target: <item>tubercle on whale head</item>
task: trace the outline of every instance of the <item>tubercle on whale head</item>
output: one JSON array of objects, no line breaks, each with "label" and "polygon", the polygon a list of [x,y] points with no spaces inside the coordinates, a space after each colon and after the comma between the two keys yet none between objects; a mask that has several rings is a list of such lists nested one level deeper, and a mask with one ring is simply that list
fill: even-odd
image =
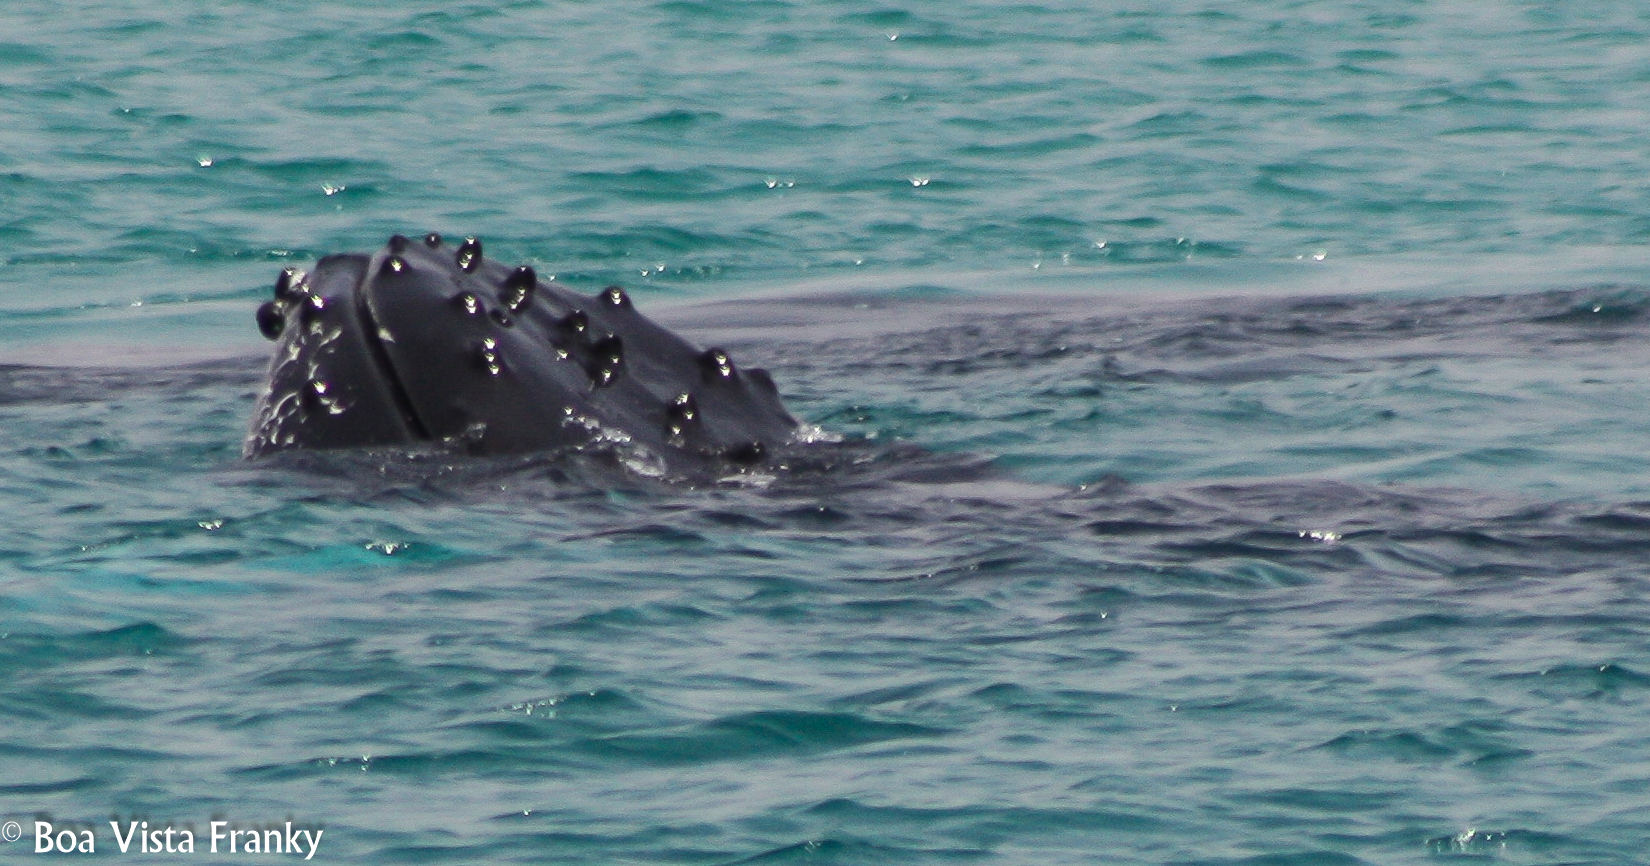
[{"label": "tubercle on whale head", "polygon": [[696,360],[703,379],[707,382],[718,382],[734,380],[737,376],[737,371],[730,357],[726,351],[720,348],[710,348],[701,353]]},{"label": "tubercle on whale head", "polygon": [[772,378],[757,367],[740,372],[724,349],[702,350],[641,314],[624,288],[610,285],[592,297],[540,278],[533,265],[508,266],[484,256],[481,240],[468,236],[455,249],[432,231],[416,241],[394,234],[377,253],[326,255],[308,273],[285,268],[275,282],[274,298],[257,308],[257,326],[277,346],[244,451],[250,457],[287,449],[369,446],[428,446],[463,441],[468,452],[487,454],[584,447],[599,441],[626,441],[678,466],[753,465],[794,434],[799,424],[784,406]]},{"label": "tubercle on whale head", "polygon": [[537,286],[537,278],[535,269],[528,265],[520,265],[504,281],[501,297],[507,309],[512,313],[519,313],[530,305]]},{"label": "tubercle on whale head", "polygon": [[476,237],[468,237],[455,254],[455,262],[461,271],[469,273],[480,267],[483,261],[483,252],[482,245]]},{"label": "tubercle on whale head", "polygon": [[285,328],[286,315],[303,297],[308,290],[306,282],[307,276],[295,267],[286,267],[279,273],[273,288],[273,299],[262,304],[257,310],[256,321],[261,334],[271,341],[278,339]]}]

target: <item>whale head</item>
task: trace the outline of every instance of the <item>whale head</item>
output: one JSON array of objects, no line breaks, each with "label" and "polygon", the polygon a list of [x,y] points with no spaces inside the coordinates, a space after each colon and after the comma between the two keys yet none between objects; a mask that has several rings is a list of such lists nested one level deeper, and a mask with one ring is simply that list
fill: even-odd
[{"label": "whale head", "polygon": [[397,235],[376,253],[328,255],[307,274],[287,268],[275,283],[275,297],[257,310],[258,327],[277,344],[243,451],[248,458],[291,449],[434,445],[476,454],[506,454],[610,444],[641,450],[672,468],[724,461],[749,464],[791,437],[799,425],[783,404],[772,378],[762,369],[739,369],[720,348],[702,349],[642,315],[619,286],[588,297],[537,276],[532,267],[491,262],[474,238],[453,245],[433,233],[417,241]]}]

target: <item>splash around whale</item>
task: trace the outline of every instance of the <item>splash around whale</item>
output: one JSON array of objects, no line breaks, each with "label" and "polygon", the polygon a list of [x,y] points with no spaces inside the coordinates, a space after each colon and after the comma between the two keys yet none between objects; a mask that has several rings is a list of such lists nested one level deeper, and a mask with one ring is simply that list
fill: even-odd
[{"label": "splash around whale", "polygon": [[307,274],[289,267],[276,281],[273,299],[258,308],[258,328],[277,344],[242,452],[248,459],[291,449],[436,446],[467,454],[497,455],[561,449],[609,448],[644,457],[663,472],[696,472],[723,465],[750,466],[796,435],[800,425],[784,406],[772,377],[759,368],[738,368],[722,348],[701,349],[635,310],[627,294],[615,285],[590,298],[538,277],[531,266],[509,266],[488,260],[474,237],[453,246],[433,232],[417,242],[397,234],[378,252],[327,255]]}]

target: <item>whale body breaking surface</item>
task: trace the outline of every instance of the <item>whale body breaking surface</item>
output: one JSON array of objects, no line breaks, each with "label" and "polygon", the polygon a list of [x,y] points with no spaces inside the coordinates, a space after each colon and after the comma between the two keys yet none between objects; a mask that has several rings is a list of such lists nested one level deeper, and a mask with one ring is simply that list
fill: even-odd
[{"label": "whale body breaking surface", "polygon": [[242,453],[249,458],[292,449],[433,445],[471,454],[507,454],[556,449],[617,448],[651,461],[663,472],[690,471],[723,464],[752,465],[799,430],[770,376],[760,368],[739,369],[724,349],[698,347],[639,313],[623,289],[613,285],[594,297],[580,295],[551,280],[540,280],[531,266],[509,266],[486,259],[480,242],[471,237],[454,246],[433,233],[416,242],[397,234],[377,253],[325,255],[308,274],[288,267],[275,283],[275,297],[257,310],[258,326],[277,344]]}]

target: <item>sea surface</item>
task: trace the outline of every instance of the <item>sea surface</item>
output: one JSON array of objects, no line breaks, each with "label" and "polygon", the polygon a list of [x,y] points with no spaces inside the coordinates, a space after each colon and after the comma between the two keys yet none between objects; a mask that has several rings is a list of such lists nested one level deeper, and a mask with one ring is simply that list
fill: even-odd
[{"label": "sea surface", "polygon": [[[358,864],[1508,864],[1645,864],[1650,857],[1650,5],[1582,2],[882,2],[803,0],[5,2],[0,17],[0,823],[0,861],[33,863],[42,841],[138,862],[235,863],[303,860]],[[620,282],[644,313],[772,372],[793,412],[823,432],[765,466],[695,483],[637,476],[594,456],[462,458],[431,451],[314,452],[243,461],[240,449],[269,352],[252,319],[281,269],[434,229],[588,292]]]}]

